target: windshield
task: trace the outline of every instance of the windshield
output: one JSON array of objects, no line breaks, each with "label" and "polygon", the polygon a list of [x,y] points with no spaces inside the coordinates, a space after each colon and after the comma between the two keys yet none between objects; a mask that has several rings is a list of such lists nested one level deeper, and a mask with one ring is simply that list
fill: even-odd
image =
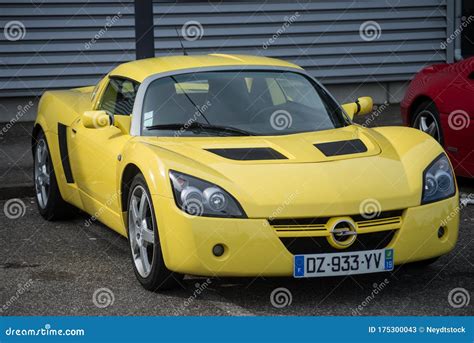
[{"label": "windshield", "polygon": [[321,87],[304,75],[292,72],[240,71],[216,71],[184,74],[161,78],[151,82],[145,94],[142,117],[143,135],[170,136],[185,136],[248,135],[267,136],[326,130],[341,127],[348,124],[340,108]]}]

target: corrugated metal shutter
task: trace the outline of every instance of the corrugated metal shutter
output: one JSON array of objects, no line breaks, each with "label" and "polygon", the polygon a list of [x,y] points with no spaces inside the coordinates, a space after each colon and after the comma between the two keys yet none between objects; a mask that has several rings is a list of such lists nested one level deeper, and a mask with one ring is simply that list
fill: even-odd
[{"label": "corrugated metal shutter", "polygon": [[[50,0],[46,1],[24,0],[10,1],[0,0],[0,67],[0,96],[11,96],[34,95],[42,93],[45,89],[74,87],[95,84],[99,78],[118,64],[135,58],[134,12],[133,1],[113,1],[107,0],[69,1]],[[13,21],[21,21],[26,30],[24,38],[16,41],[8,41],[3,30],[6,24]],[[99,37],[94,45],[90,42],[97,34]],[[104,28],[114,22],[108,29]],[[85,47],[90,43],[90,48]]]},{"label": "corrugated metal shutter", "polygon": [[[190,53],[238,53],[264,55],[292,61],[302,66],[325,83],[336,83],[407,80],[425,65],[446,61],[446,51],[440,49],[440,43],[446,39],[446,25],[447,6],[445,0],[363,0],[354,1],[342,0],[322,1],[301,0],[297,1],[222,1],[213,3],[175,4],[155,4],[155,31],[157,55],[168,54],[171,50],[178,54],[179,44],[176,40],[175,27],[179,28],[189,20],[198,21],[203,27],[202,39],[183,42]],[[368,21],[376,21],[381,29],[380,37],[372,41],[363,40],[359,33],[361,24]],[[296,12],[300,15],[264,50],[263,46]]]},{"label": "corrugated metal shutter", "polygon": [[[194,41],[183,41],[189,53],[239,53],[263,55],[286,59],[301,65],[325,83],[341,83],[407,80],[424,65],[446,61],[446,51],[440,49],[440,43],[446,39],[447,0],[377,0],[355,1],[344,0],[328,1],[220,1],[196,3],[165,3],[157,1],[154,5],[156,55],[181,54],[176,34],[187,21],[198,21],[203,27],[203,37]],[[93,84],[104,74],[120,63],[135,58],[133,1],[91,0],[87,1],[31,0],[8,1],[1,0],[0,23],[2,29],[9,21],[20,20],[26,28],[26,35],[21,41],[7,41],[4,34],[0,34],[0,96],[40,94],[44,89],[73,87]],[[360,25],[367,21],[376,21],[381,27],[381,37],[372,41],[364,41],[359,34]],[[121,17],[88,49],[84,48],[104,27],[120,11]],[[297,13],[298,17],[269,45],[269,40],[283,27],[284,23]]]}]

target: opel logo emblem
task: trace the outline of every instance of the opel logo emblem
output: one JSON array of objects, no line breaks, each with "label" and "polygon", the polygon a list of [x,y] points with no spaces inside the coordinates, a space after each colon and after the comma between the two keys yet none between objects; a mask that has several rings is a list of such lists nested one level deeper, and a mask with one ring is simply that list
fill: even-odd
[{"label": "opel logo emblem", "polygon": [[356,225],[351,218],[335,218],[330,220],[327,225],[331,234],[328,237],[328,243],[335,248],[339,249],[343,249],[347,248],[352,245],[355,241],[357,237]]}]

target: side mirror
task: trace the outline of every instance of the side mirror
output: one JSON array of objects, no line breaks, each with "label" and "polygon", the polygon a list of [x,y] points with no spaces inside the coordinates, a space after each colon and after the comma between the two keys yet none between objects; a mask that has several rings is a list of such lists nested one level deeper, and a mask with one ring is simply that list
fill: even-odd
[{"label": "side mirror", "polygon": [[345,112],[349,115],[352,120],[355,115],[363,115],[371,113],[373,109],[373,101],[371,97],[359,97],[356,102],[343,104],[342,106]]},{"label": "side mirror", "polygon": [[113,117],[109,116],[106,111],[100,110],[96,111],[87,111],[83,113],[82,118],[82,122],[84,126],[84,127],[92,129],[98,129],[107,127],[111,125],[113,125]]}]

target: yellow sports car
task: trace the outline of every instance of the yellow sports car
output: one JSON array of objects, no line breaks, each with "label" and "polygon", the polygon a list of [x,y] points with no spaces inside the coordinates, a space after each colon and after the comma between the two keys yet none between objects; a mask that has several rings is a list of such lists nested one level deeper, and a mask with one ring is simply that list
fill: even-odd
[{"label": "yellow sports car", "polygon": [[411,262],[428,263],[453,249],[457,240],[459,221],[459,196],[451,165],[441,146],[427,134],[411,128],[395,127],[366,128],[352,122],[353,115],[371,113],[373,101],[368,97],[340,106],[325,88],[298,66],[281,60],[249,56],[215,54],[204,56],[181,56],[145,59],[120,65],[94,86],[61,91],[48,91],[42,96],[34,129],[33,149],[36,198],[40,214],[48,220],[63,219],[74,205],[92,216],[88,222],[98,220],[128,239],[136,277],[145,288],[151,290],[165,289],[177,285],[184,274],[211,276],[272,276],[319,277],[390,271],[396,265]]}]

